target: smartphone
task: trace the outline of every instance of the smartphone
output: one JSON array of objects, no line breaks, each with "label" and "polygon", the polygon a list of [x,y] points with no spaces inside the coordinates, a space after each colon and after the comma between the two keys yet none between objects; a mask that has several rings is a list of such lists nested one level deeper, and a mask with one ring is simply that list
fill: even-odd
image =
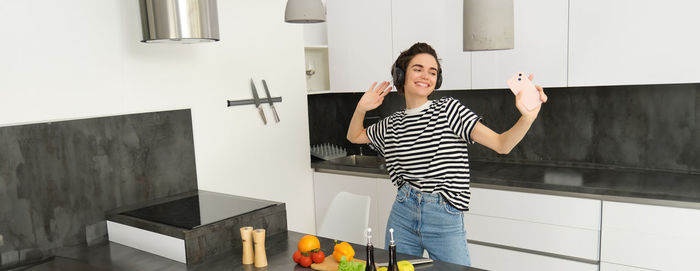
[{"label": "smartphone", "polygon": [[521,102],[529,112],[541,104],[539,92],[534,85],[524,73],[518,73],[513,76],[507,80],[507,84],[511,91],[516,95],[521,92],[523,92],[521,99]]}]

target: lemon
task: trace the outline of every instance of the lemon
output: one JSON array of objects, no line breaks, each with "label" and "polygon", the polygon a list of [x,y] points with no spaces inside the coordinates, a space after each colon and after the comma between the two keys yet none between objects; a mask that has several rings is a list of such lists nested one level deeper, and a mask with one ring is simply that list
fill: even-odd
[{"label": "lemon", "polygon": [[410,262],[406,261],[398,261],[397,264],[399,271],[413,271],[415,270],[413,265]]}]

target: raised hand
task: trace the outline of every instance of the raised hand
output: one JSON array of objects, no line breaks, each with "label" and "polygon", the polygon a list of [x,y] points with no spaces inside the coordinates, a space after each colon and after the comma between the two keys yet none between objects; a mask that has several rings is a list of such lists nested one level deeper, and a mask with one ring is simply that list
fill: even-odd
[{"label": "raised hand", "polygon": [[[536,118],[541,107],[541,104],[536,107],[530,111],[521,103],[523,92],[521,92],[516,95],[516,106],[522,115],[523,116],[533,121]],[[535,86],[539,93],[540,99],[542,103],[546,103],[548,99],[547,95],[544,92],[543,88],[539,85],[535,85]],[[529,76],[529,80],[532,81],[535,75],[531,74]]]},{"label": "raised hand", "polygon": [[392,88],[389,81],[385,81],[378,85],[377,86],[377,82],[374,82],[369,89],[369,90],[364,93],[357,105],[357,109],[365,112],[372,110],[376,108],[382,104],[385,96],[389,93]]}]

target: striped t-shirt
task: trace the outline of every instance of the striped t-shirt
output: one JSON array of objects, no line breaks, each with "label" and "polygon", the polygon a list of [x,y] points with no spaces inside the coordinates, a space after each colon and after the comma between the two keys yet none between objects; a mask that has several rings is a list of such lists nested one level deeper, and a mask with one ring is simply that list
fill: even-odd
[{"label": "striped t-shirt", "polygon": [[469,137],[472,130],[480,117],[453,98],[446,97],[435,101],[430,100],[421,107],[397,112],[368,127],[366,133],[373,147],[385,157],[387,169],[393,184],[399,187],[406,183],[425,193],[440,193],[451,205],[460,210],[467,212],[470,198],[469,184],[470,180],[470,172],[467,145],[475,142]]}]

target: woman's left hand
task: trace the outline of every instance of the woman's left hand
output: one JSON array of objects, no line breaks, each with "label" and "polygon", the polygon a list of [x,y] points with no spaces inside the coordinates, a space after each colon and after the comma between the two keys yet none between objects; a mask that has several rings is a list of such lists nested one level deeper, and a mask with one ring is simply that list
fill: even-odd
[{"label": "woman's left hand", "polygon": [[[520,111],[521,115],[531,121],[535,120],[541,107],[541,104],[534,108],[530,112],[521,102],[523,92],[521,92],[516,95],[516,108]],[[538,85],[534,85],[538,91],[542,103],[546,103],[548,98],[544,91],[542,87]],[[531,74],[529,76],[529,80],[532,81],[535,75]]]}]

